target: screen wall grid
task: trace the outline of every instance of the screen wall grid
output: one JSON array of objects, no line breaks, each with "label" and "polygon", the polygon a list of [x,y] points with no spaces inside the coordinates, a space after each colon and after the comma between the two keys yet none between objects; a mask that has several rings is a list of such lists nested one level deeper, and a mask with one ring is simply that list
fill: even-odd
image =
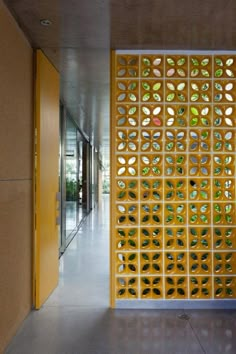
[{"label": "screen wall grid", "polygon": [[[161,202],[157,201],[162,205],[162,219],[163,221],[161,226],[163,231],[162,236],[162,249],[154,251],[155,250],[147,250],[143,251],[140,246],[141,238],[140,233],[142,226],[140,226],[141,210],[140,206],[143,202],[139,199],[137,203],[138,207],[138,212],[137,221],[138,219],[137,227],[139,231],[138,238],[138,242],[139,248],[133,251],[139,256],[138,267],[139,271],[135,276],[139,278],[138,288],[140,293],[140,280],[142,276],[140,269],[141,265],[140,253],[144,252],[147,253],[158,252],[162,252],[162,273],[159,277],[163,277],[163,284],[166,284],[164,280],[166,276],[164,273],[164,251],[165,237],[164,230],[168,227],[164,223],[164,208],[165,202],[164,198]],[[156,177],[162,179],[163,183],[162,188],[162,193],[164,193],[164,182],[166,178],[171,178],[171,180],[177,180],[181,177],[166,177],[164,174],[164,158],[167,153],[164,149],[166,141],[165,133],[168,128],[164,124],[164,119],[161,129],[163,133],[163,148],[162,146],[163,151],[157,153],[163,157],[162,162],[162,177]],[[186,218],[187,222],[185,226],[187,231],[186,238],[186,246],[185,250],[187,255],[189,256],[191,249],[189,246],[189,226],[190,226],[188,222],[189,218],[189,204],[192,202],[188,199],[185,203],[186,207]],[[211,249],[207,251],[213,255],[216,251],[214,247],[214,240],[213,229],[216,227],[213,222],[213,211],[211,214],[211,223],[207,225],[196,224],[198,228],[203,227],[207,227],[211,229]],[[145,78],[141,78],[141,75],[138,75],[139,89],[139,100],[138,104],[139,110],[139,115],[138,119],[141,120],[140,116],[141,112],[140,113],[142,104],[145,104],[141,100],[141,82],[145,79],[145,81],[154,80],[154,78],[151,79]],[[217,80],[222,81],[226,78],[220,80],[219,78],[215,79],[212,75],[211,80],[212,102],[210,102],[211,108],[211,119],[212,123],[214,114],[213,109],[215,104],[213,101],[214,87],[213,83]],[[209,202],[211,206],[211,210],[212,212],[212,207],[215,201],[213,199],[213,181],[214,177],[212,172],[213,170],[213,164],[212,162],[210,177],[205,177],[210,179],[211,181],[210,189],[211,197]],[[189,293],[189,277],[193,275],[189,275],[189,259],[186,255],[186,264],[187,271],[185,275],[187,279],[188,298],[190,298]],[[141,188],[140,184],[142,179],[144,178],[141,174],[141,169],[139,161],[138,164],[138,176],[135,176],[135,179],[139,181],[139,197]],[[164,118],[165,113],[166,100],[164,99],[166,96],[166,85],[164,85],[163,90],[163,99],[161,103],[157,103],[163,105]],[[187,171],[189,171],[189,155],[192,153],[188,151],[184,151],[186,158]],[[190,128],[188,124],[187,127],[180,129],[185,129],[186,133],[186,144],[188,143],[187,139],[189,135]],[[127,156],[131,155],[130,152],[123,152],[121,153],[116,151],[114,155],[120,155]],[[210,129],[211,137],[209,142],[213,142],[213,137],[212,135],[215,128],[212,124]],[[121,250],[123,251],[115,250],[116,255],[120,252],[125,253],[123,254],[133,252],[130,250]],[[138,127],[139,135],[139,139],[141,139],[141,132],[143,128],[140,123]],[[215,276],[214,272],[208,276],[212,276],[212,289],[214,289],[214,280]],[[115,82],[119,81],[132,80],[132,78],[118,78]],[[115,204],[117,205],[122,203],[128,205],[133,203],[131,202],[120,202],[116,200]],[[135,155],[139,160],[141,155],[142,157],[143,152],[138,151]],[[217,127],[217,130],[226,130],[226,127]],[[172,105],[180,105],[180,102],[175,103],[174,101],[169,104]],[[189,183],[187,183],[187,196],[189,196]],[[171,252],[177,254],[181,250],[171,250]],[[132,180],[133,177],[125,176],[124,177],[127,180]],[[230,252],[227,250],[220,250],[216,252],[222,253],[225,252]],[[186,106],[190,109],[190,105],[196,104],[188,102]],[[196,176],[195,179],[199,180],[203,178],[203,176]],[[116,274],[116,277],[121,277],[125,276],[128,277],[130,276]],[[122,179],[124,176],[118,177],[116,175],[115,180]],[[147,177],[151,180],[155,180],[157,178],[152,176],[153,177]],[[227,153],[223,150],[219,155],[224,155]],[[148,154],[154,156],[156,152],[149,152]],[[188,182],[189,178],[188,173],[187,176],[183,176]],[[211,269],[214,261],[212,256],[211,259]],[[188,96],[189,98],[190,85],[188,85]],[[139,57],[139,61],[141,61],[142,53],[140,53]],[[204,127],[198,128],[198,131],[204,130]],[[188,73],[189,71],[190,62],[188,59]],[[210,151],[210,155],[214,155],[214,151]],[[113,117],[112,122],[116,121],[116,117]],[[193,79],[197,81],[201,81],[204,79],[197,79]],[[132,226],[127,226],[126,224],[125,228],[132,228]],[[168,78],[164,77],[163,82],[165,82]],[[141,67],[141,62],[139,62],[139,71]],[[163,295],[165,294],[164,285],[163,286]],[[178,201],[174,201],[173,204],[178,204]],[[115,230],[121,226],[116,225]],[[154,201],[144,202],[148,204]],[[152,53],[152,55],[155,54],[159,55],[159,53]],[[188,83],[191,80],[188,76]],[[121,128],[116,127],[115,131]],[[153,126],[150,130],[156,129]],[[131,128],[126,127],[126,131]],[[205,276],[200,274],[195,276]],[[177,129],[177,127],[173,127],[172,129]],[[144,128],[148,131],[149,131],[149,128]],[[199,156],[200,155],[201,151],[198,151]],[[198,202],[199,205],[204,202]],[[155,276],[150,274],[146,276]],[[171,274],[170,276],[175,276],[175,274]],[[234,274],[229,276],[231,277],[236,275]],[[128,103],[132,105],[132,101]],[[235,126],[231,129],[235,130]],[[221,277],[225,276],[229,275],[221,275]],[[212,299],[214,297],[212,291]],[[234,101],[231,105],[236,103]],[[213,65],[213,59],[212,61],[212,67]],[[200,104],[204,106],[204,103]],[[162,56],[165,58],[167,56]],[[172,225],[171,227],[176,227]],[[166,63],[166,60],[163,62]],[[122,104],[122,102],[118,104]],[[188,114],[190,115],[190,111]],[[202,252],[206,252],[205,250]],[[165,66],[164,71],[165,73]]]}]

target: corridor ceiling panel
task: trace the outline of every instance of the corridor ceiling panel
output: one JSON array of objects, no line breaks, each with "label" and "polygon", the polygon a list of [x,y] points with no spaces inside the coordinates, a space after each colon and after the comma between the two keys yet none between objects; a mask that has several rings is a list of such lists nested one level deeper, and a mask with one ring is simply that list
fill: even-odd
[{"label": "corridor ceiling panel", "polygon": [[[83,133],[97,148],[109,145],[109,114],[110,48],[115,49],[196,50],[234,50],[236,46],[236,2],[232,0],[208,0],[202,1],[180,0],[82,0],[4,0],[7,6],[29,39],[33,47],[42,49],[55,66],[60,71],[61,83],[61,98],[65,103],[71,116],[77,123]],[[51,26],[42,26],[40,22],[43,18],[51,21]]]},{"label": "corridor ceiling panel", "polygon": [[112,0],[111,13],[111,45],[113,48],[126,49],[139,49],[188,50],[234,50],[236,42],[236,25],[235,21],[236,11],[236,2],[233,0],[202,0],[198,1],[188,0],[183,0],[179,1],[173,0],[126,0],[120,1]]}]

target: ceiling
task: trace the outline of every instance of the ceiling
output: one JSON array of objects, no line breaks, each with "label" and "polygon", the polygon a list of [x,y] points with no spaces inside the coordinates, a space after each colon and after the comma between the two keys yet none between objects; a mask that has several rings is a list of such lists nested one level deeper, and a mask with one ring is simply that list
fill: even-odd
[{"label": "ceiling", "polygon": [[[99,149],[105,154],[108,150],[109,144],[109,107],[110,49],[125,49],[188,50],[236,50],[236,0],[179,0],[39,0],[5,0],[6,4],[35,48],[41,48],[60,72],[61,96],[70,114],[77,123],[84,135]],[[53,22],[51,26],[43,27],[40,23],[40,19],[48,19]]]}]

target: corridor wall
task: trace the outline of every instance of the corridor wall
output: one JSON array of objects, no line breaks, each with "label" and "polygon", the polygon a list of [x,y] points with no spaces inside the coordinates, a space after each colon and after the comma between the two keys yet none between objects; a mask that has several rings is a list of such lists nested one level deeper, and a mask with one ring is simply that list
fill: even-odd
[{"label": "corridor wall", "polygon": [[32,303],[32,180],[33,132],[33,51],[23,34],[1,0],[0,1],[0,22],[1,26],[0,37],[0,157],[0,287],[0,353],[2,353],[7,344],[15,333],[19,325],[30,311]]}]

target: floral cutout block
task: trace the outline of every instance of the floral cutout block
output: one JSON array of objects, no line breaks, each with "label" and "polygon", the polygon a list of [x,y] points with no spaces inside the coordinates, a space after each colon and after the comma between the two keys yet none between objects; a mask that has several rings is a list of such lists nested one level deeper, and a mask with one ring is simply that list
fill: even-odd
[{"label": "floral cutout block", "polygon": [[112,223],[111,232],[112,248],[114,264],[114,279],[112,287],[116,300],[192,300],[200,300],[235,299],[236,251],[235,222],[235,157],[234,153],[236,145],[236,56],[229,54],[161,53],[135,52],[129,53],[120,51],[115,55],[111,115],[111,145]]}]

